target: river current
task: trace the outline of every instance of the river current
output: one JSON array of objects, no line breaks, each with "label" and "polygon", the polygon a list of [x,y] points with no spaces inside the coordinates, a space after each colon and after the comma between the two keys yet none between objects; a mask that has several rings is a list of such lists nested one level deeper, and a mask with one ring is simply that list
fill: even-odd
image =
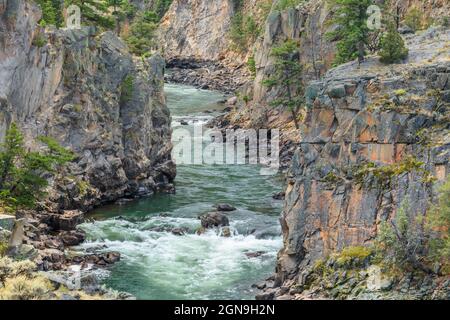
[{"label": "river current", "polygon": [[[271,196],[282,189],[281,176],[260,176],[260,167],[249,165],[177,165],[176,194],[171,195],[161,194],[122,205],[111,205],[100,208],[89,215],[90,221],[81,226],[87,233],[87,242],[82,245],[83,250],[117,251],[121,253],[122,260],[108,269],[103,281],[107,286],[117,290],[131,293],[139,299],[253,299],[255,294],[252,284],[262,281],[274,271],[276,255],[282,245],[281,232],[278,220],[282,204]],[[182,126],[188,128],[194,124],[203,123],[220,113],[223,106],[219,102],[225,98],[222,94],[182,85],[166,84],[165,90],[175,129],[186,121],[189,125]],[[202,235],[195,234],[200,226],[199,215],[213,210],[213,206],[218,203],[225,203],[235,206],[238,210],[228,214],[233,237],[222,237],[217,230],[211,230]],[[182,237],[171,233],[172,228],[185,228],[189,231]]]}]

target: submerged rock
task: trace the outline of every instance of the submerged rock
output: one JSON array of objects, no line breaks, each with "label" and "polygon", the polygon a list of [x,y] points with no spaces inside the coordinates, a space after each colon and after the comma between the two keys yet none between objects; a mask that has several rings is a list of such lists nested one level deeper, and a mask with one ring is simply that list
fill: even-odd
[{"label": "submerged rock", "polygon": [[229,212],[238,210],[235,208],[237,207],[232,206],[228,204],[217,204],[215,207],[217,211],[224,212]]}]

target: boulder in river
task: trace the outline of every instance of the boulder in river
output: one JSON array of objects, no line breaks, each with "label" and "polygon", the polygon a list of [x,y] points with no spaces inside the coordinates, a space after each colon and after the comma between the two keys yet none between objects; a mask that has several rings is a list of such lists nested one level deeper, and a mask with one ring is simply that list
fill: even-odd
[{"label": "boulder in river", "polygon": [[275,193],[272,197],[273,199],[278,200],[284,200],[285,198],[285,194],[286,196],[285,192],[277,192],[279,193]]},{"label": "boulder in river", "polygon": [[229,212],[237,210],[235,207],[228,204],[218,204],[214,207],[218,210],[217,211],[225,212]]},{"label": "boulder in river", "polygon": [[206,229],[216,227],[222,227],[229,226],[229,220],[225,214],[218,212],[211,212],[198,217],[200,218],[202,227]]}]

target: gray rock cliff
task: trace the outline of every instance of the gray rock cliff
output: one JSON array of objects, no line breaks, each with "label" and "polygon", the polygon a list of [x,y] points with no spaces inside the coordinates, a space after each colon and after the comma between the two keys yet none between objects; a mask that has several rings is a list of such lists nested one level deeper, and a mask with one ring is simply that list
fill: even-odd
[{"label": "gray rock cliff", "polygon": [[1,0],[0,5],[0,137],[12,122],[16,122],[25,134],[30,148],[37,148],[32,142],[37,136],[46,135],[54,137],[64,146],[73,150],[78,155],[74,162],[51,182],[50,205],[47,209],[54,211],[73,208],[88,210],[94,206],[121,198],[147,195],[160,190],[172,189],[171,183],[175,176],[175,166],[171,159],[171,142],[170,113],[166,106],[163,92],[164,60],[157,55],[147,59],[133,59],[124,43],[110,32],[97,34],[93,28],[84,27],[80,30],[68,30],[42,29],[36,25],[41,16],[38,9],[32,2],[20,0]]}]

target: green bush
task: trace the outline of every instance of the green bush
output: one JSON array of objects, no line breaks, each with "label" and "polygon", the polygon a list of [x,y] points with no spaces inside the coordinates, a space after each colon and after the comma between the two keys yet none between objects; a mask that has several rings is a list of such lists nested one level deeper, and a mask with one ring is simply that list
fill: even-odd
[{"label": "green bush", "polygon": [[381,41],[381,49],[379,53],[380,57],[380,61],[386,64],[390,64],[398,62],[403,60],[407,57],[409,52],[407,48],[405,47],[405,43],[403,39],[394,26],[395,25],[390,25],[387,32],[382,38]]},{"label": "green bush", "polygon": [[47,44],[47,38],[44,36],[40,34],[37,34],[34,38],[32,42],[33,45],[39,48],[41,48]]},{"label": "green bush", "polygon": [[417,8],[412,7],[407,13],[405,17],[405,24],[413,30],[416,31],[421,30],[423,27],[423,13]]},{"label": "green bush", "polygon": [[152,49],[156,46],[155,35],[156,30],[158,26],[155,22],[155,17],[152,12],[146,11],[136,17],[135,21],[133,22],[131,26],[129,35],[125,36],[125,40],[128,45],[131,52],[136,55],[141,56],[149,54]]},{"label": "green bush", "polygon": [[247,62],[247,65],[251,74],[253,78],[256,76],[256,62],[254,56],[250,56]]},{"label": "green bush", "polygon": [[122,82],[120,89],[120,104],[123,104],[129,102],[132,98],[134,90],[134,79],[132,75],[128,75]]},{"label": "green bush", "polygon": [[432,209],[428,217],[427,225],[430,232],[434,234],[435,237],[431,240],[431,250],[430,252],[431,260],[442,265],[443,272],[450,275],[450,174],[445,183],[441,186],[437,204]]}]

